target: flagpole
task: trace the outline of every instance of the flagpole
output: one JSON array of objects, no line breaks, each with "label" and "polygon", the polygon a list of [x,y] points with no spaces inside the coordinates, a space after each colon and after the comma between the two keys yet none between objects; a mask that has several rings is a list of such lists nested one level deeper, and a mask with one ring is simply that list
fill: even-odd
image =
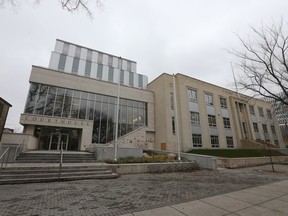
[{"label": "flagpole", "polygon": [[177,102],[176,90],[175,81],[175,76],[173,73],[173,92],[174,98],[173,96],[174,101],[175,111],[175,121],[176,131],[177,147],[178,157],[178,161],[181,161],[180,153],[179,138],[179,129],[178,125],[179,127],[178,120],[178,112],[177,107],[178,109]]}]

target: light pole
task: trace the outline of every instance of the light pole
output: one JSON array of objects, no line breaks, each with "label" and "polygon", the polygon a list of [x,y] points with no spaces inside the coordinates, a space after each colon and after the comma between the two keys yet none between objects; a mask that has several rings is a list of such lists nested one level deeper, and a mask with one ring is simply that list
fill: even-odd
[{"label": "light pole", "polygon": [[119,117],[119,109],[120,93],[120,81],[122,65],[122,59],[120,56],[118,60],[118,65],[119,71],[118,78],[117,95],[116,113],[116,129],[115,134],[114,151],[114,160],[117,161],[117,155],[118,151],[117,153],[118,147],[118,133]]}]

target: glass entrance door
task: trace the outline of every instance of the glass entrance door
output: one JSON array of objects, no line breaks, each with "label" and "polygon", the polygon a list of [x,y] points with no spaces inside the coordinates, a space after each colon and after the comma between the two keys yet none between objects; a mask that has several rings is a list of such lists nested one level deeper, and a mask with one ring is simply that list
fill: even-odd
[{"label": "glass entrance door", "polygon": [[60,150],[61,144],[63,144],[63,150],[67,150],[68,148],[69,134],[61,133],[52,133],[50,138],[49,149],[50,150]]}]

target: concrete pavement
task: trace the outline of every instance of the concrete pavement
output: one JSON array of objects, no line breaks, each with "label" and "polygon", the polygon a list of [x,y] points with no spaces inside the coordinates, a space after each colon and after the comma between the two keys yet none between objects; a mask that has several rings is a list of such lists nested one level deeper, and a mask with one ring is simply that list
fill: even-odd
[{"label": "concrete pavement", "polygon": [[288,215],[288,180],[270,184],[251,188],[225,194],[179,204],[162,207],[123,215],[121,216],[150,216],[152,215],[163,216],[225,216],[223,215],[232,216],[253,216],[257,215],[266,216],[284,216]]},{"label": "concrete pavement", "polygon": [[276,173],[271,173],[271,166],[266,166],[245,168],[241,169],[224,169],[215,171],[203,170],[185,173],[142,174],[124,175],[117,179],[111,180],[90,180],[63,182],[8,185],[0,185],[0,216],[52,215],[59,216],[69,215],[73,216],[84,215],[110,216],[123,215],[133,216],[150,215],[225,215],[288,215],[288,165],[275,165]]}]

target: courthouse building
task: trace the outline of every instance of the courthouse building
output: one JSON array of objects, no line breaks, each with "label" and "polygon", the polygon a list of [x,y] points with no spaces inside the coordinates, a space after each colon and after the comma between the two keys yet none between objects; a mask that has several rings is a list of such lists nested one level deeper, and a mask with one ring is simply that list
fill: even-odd
[{"label": "courthouse building", "polygon": [[265,141],[281,147],[283,143],[277,121],[274,116],[271,105],[263,101],[254,99],[214,85],[180,74],[175,75],[163,74],[148,84],[147,76],[137,73],[137,66],[136,62],[57,39],[55,48],[51,55],[50,62],[48,68],[33,66],[29,80],[30,86],[24,111],[19,122],[24,126],[24,133],[34,138],[27,145],[27,149],[52,150],[59,150],[59,144],[63,143],[65,150],[83,150],[95,146],[113,146],[116,135],[119,140],[119,147],[142,147],[156,149],[176,150],[178,143],[182,152],[195,148],[238,148],[257,147]]}]

